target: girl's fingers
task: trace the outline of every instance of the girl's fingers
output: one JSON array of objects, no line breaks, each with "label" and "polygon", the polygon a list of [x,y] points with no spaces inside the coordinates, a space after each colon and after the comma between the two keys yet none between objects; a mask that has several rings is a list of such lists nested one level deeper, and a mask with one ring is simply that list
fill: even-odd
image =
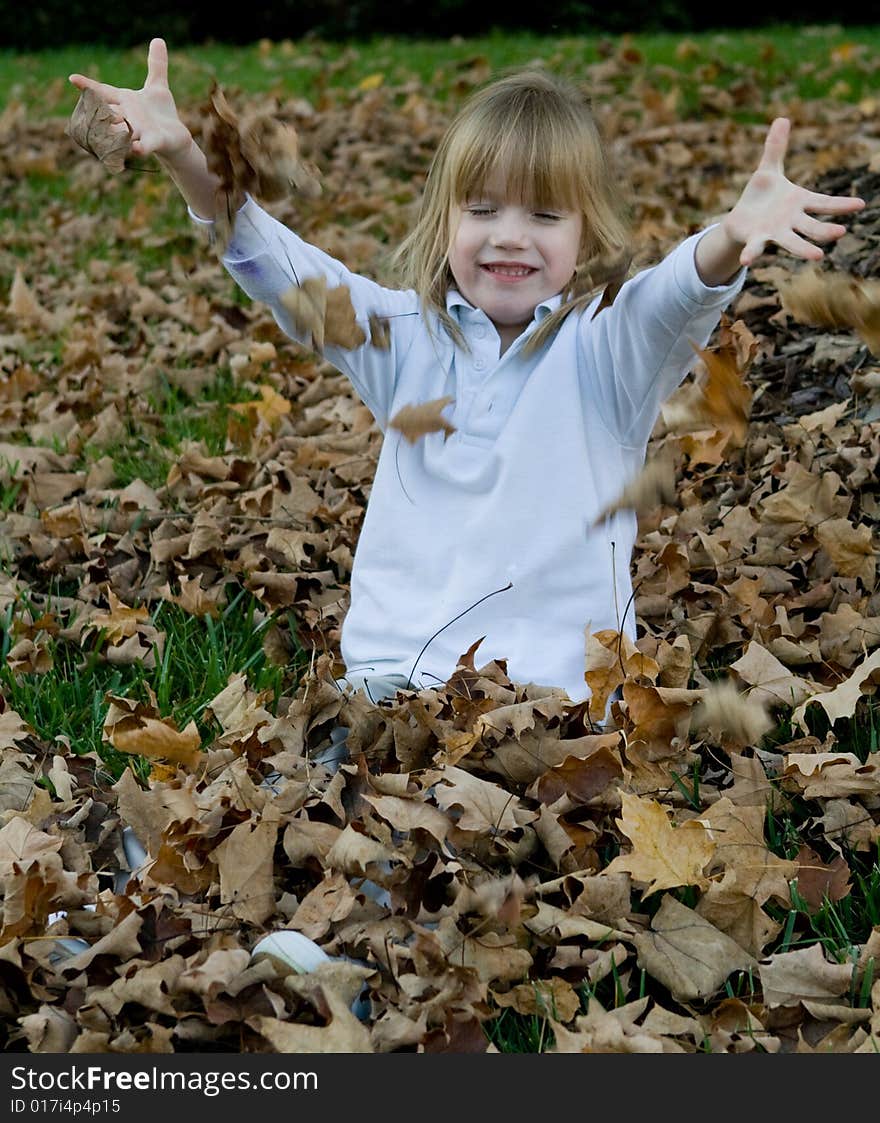
[{"label": "girl's fingers", "polygon": [[866,204],[864,200],[858,197],[840,196],[832,196],[811,192],[807,192],[805,207],[816,212],[831,214],[847,214],[862,210]]},{"label": "girl's fingers", "polygon": [[793,227],[800,234],[815,241],[823,242],[836,240],[841,237],[847,232],[847,228],[841,224],[824,222],[805,215]]},{"label": "girl's fingers", "polygon": [[781,117],[775,119],[772,123],[766,137],[760,165],[763,170],[772,169],[781,172],[787,150],[790,133],[790,122],[788,118]]},{"label": "girl's fingers", "polygon": [[145,88],[156,86],[168,86],[168,60],[167,47],[164,40],[160,38],[155,38],[150,41],[148,52],[148,71],[145,83]]},{"label": "girl's fingers", "polygon": [[752,238],[747,242],[742,251],[740,257],[740,263],[747,266],[752,264],[757,257],[763,252],[766,242],[764,238]]},{"label": "girl's fingers", "polygon": [[71,74],[68,79],[74,86],[81,90],[90,90],[97,94],[103,101],[117,101],[119,92],[118,88],[90,79],[84,75],[76,74]]}]

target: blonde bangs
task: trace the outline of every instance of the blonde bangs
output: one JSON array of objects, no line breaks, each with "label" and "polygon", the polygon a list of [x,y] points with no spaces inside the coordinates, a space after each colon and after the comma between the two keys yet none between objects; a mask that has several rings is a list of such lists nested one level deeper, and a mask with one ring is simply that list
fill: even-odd
[{"label": "blonde bangs", "polygon": [[501,107],[487,106],[485,114],[479,114],[460,129],[449,150],[449,203],[453,205],[480,198],[493,174],[498,173],[505,183],[508,197],[530,207],[571,209],[583,213],[589,205],[589,197],[584,188],[584,144],[599,154],[599,145],[586,132],[582,122],[566,121],[542,111],[546,108],[540,104],[523,106],[511,121]]}]

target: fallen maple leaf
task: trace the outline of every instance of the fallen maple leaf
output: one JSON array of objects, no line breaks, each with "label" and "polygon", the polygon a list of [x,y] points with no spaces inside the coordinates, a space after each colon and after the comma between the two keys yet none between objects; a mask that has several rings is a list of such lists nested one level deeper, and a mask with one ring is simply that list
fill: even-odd
[{"label": "fallen maple leaf", "polygon": [[667,893],[651,922],[651,932],[637,935],[632,939],[638,951],[638,964],[663,983],[679,1001],[710,997],[734,970],[749,970],[757,965],[755,959],[732,939]]},{"label": "fallen maple leaf", "polygon": [[412,444],[428,433],[437,431],[444,432],[446,438],[457,430],[442,415],[442,410],[455,400],[451,397],[444,397],[417,405],[408,405],[401,408],[390,420],[389,426],[401,432],[407,441]]},{"label": "fallen maple leaf", "polygon": [[84,89],[81,94],[68,122],[67,133],[83,149],[99,159],[110,172],[118,173],[124,170],[127,158],[131,150],[131,130],[127,123],[114,123],[116,114],[92,89]]},{"label": "fallen maple leaf", "polygon": [[622,818],[615,820],[621,831],[631,840],[631,853],[618,855],[606,868],[606,873],[628,871],[635,881],[646,885],[645,896],[662,889],[690,885],[705,888],[709,883],[704,871],[713,856],[716,846],[704,824],[698,820],[690,820],[677,827],[672,825],[663,806],[658,802],[621,792]]}]

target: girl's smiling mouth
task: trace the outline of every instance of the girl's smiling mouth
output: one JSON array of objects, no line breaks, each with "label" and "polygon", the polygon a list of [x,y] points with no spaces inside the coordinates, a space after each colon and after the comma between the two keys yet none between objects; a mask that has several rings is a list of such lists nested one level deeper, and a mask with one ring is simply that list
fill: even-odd
[{"label": "girl's smiling mouth", "polygon": [[494,262],[480,265],[482,271],[486,272],[494,278],[503,281],[518,281],[526,278],[537,272],[537,268],[519,263]]}]

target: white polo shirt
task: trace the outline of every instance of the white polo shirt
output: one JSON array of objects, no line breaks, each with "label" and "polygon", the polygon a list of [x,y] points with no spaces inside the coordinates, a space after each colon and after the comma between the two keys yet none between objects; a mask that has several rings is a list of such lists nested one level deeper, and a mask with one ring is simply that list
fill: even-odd
[{"label": "white polo shirt", "polygon": [[[743,282],[745,269],[727,286],[703,285],[694,267],[694,246],[705,230],[689,237],[660,263],[625,282],[612,305],[593,317],[599,296],[582,315],[568,317],[552,340],[534,355],[523,355],[524,340],[559,302],[558,296],[537,306],[533,322],[502,356],[498,334],[487,316],[453,291],[446,302],[471,350],[456,348],[442,327],[425,323],[415,292],[388,289],[350,271],[248,200],[239,213],[223,264],[250,298],[268,303],[282,331],[300,338],[279,298],[290,286],[316,274],[347,287],[366,337],[371,312],[389,318],[390,350],[364,345],[351,351],[328,345],[323,355],[348,377],[385,435],[356,552],[351,580],[351,605],[343,623],[341,653],[349,673],[404,674],[416,689],[443,684],[476,639],[475,666],[502,659],[512,680],[564,688],[574,702],[588,697],[584,668],[586,634],[609,628],[636,635],[630,568],[637,527],[633,512],[620,512],[594,526],[596,517],[640,471],[662,401],[678,386]],[[387,422],[400,408],[446,397],[455,399],[443,412],[456,432],[428,434],[412,445]]]}]

